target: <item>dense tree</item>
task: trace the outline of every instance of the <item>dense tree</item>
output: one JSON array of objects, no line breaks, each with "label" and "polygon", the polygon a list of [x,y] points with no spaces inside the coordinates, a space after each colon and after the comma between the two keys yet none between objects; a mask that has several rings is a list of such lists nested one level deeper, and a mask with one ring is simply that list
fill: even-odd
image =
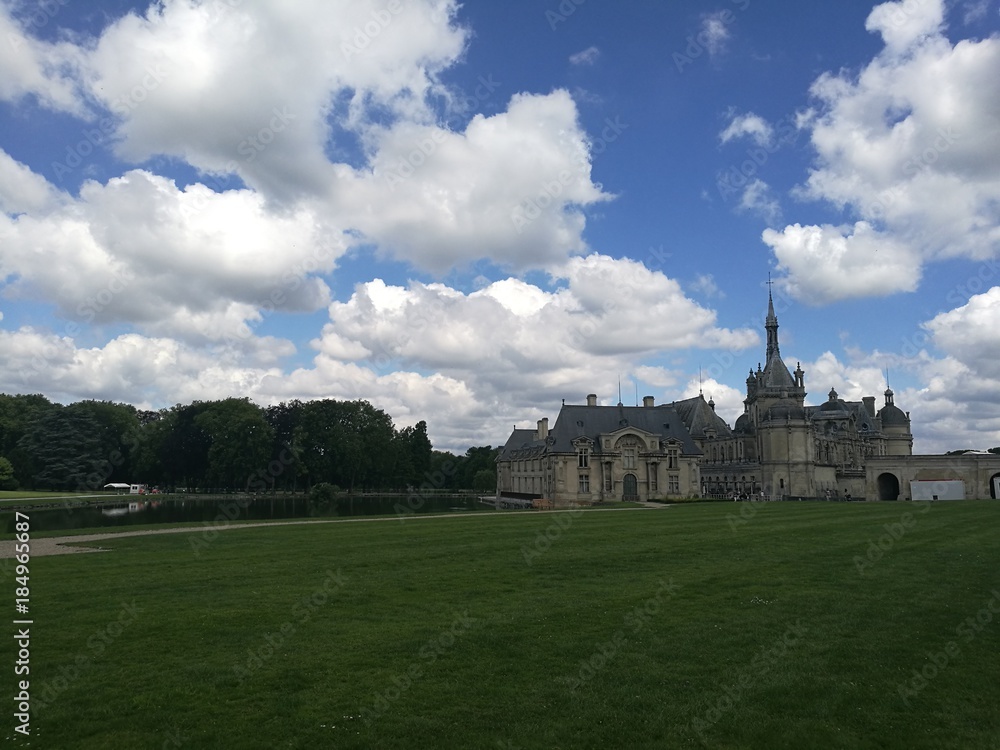
[{"label": "dense tree", "polygon": [[327,481],[350,490],[385,487],[391,475],[396,442],[395,433],[390,416],[365,401],[353,401],[343,402],[326,399],[306,403],[303,407],[301,442],[301,456],[310,482]]},{"label": "dense tree", "polygon": [[8,458],[13,466],[15,474],[23,483],[28,482],[37,469],[34,459],[30,453],[19,446],[20,441],[27,431],[30,424],[44,413],[54,410],[57,406],[41,395],[36,394],[12,396],[0,393],[0,454]]},{"label": "dense tree", "polygon": [[404,448],[404,452],[400,462],[406,468],[407,474],[400,474],[404,484],[418,486],[425,481],[426,474],[431,470],[433,448],[427,433],[427,423],[422,420],[412,427],[404,428],[400,433]]},{"label": "dense tree", "polygon": [[179,487],[271,491],[278,489],[307,489],[322,482],[352,491],[416,488],[492,490],[496,451],[492,446],[472,447],[463,456],[433,450],[425,420],[397,431],[390,416],[367,401],[297,400],[261,408],[247,398],[199,401],[156,411],[140,411],[126,404],[88,400],[64,407],[39,396],[0,396],[0,455],[10,459],[12,478],[0,473],[0,481],[64,489],[95,489],[110,481],[140,483],[172,489]]},{"label": "dense tree", "polygon": [[0,456],[0,490],[12,490],[17,489],[18,485],[13,465],[7,458]]},{"label": "dense tree", "polygon": [[302,422],[305,405],[299,399],[268,406],[264,411],[264,416],[273,433],[271,452],[271,461],[266,472],[257,478],[257,484],[272,489],[279,487],[296,491],[305,469],[300,457],[303,440],[303,431]]},{"label": "dense tree", "polygon": [[473,479],[473,489],[478,492],[486,492],[491,493],[496,491],[496,470],[481,469],[476,472]]},{"label": "dense tree", "polygon": [[230,398],[221,401],[208,403],[203,411],[195,417],[194,424],[207,435],[209,442],[207,458],[207,481],[212,486],[245,490],[253,477],[266,470],[270,458],[273,439],[273,430],[264,418],[262,410],[247,398]]},{"label": "dense tree", "polygon": [[130,482],[133,471],[133,462],[139,439],[139,421],[136,409],[130,405],[101,401],[88,400],[69,405],[65,409],[70,412],[90,415],[99,426],[95,435],[99,441],[104,462],[99,472],[88,480],[91,485],[88,489],[98,489],[108,482]]},{"label": "dense tree", "polygon": [[109,474],[110,461],[104,452],[99,435],[101,425],[94,417],[84,411],[60,407],[43,413],[32,421],[18,443],[19,448],[31,455],[34,467],[30,480],[31,487],[38,489],[67,490],[98,490],[103,484],[103,478]]},{"label": "dense tree", "polygon": [[197,423],[197,417],[210,406],[205,402],[196,401],[189,405],[176,404],[162,416],[162,441],[158,447],[164,480],[170,487],[179,486],[193,488],[206,485],[208,470],[208,453],[211,443],[211,439],[203,427]]}]

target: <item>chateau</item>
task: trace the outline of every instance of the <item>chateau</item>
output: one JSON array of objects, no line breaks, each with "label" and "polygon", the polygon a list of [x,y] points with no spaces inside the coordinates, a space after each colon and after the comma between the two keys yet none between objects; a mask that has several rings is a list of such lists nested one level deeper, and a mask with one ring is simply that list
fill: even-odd
[{"label": "chateau", "polygon": [[858,402],[845,401],[831,388],[824,404],[806,407],[805,374],[799,364],[791,373],[781,358],[773,299],[769,296],[765,326],[767,338],[765,364],[747,375],[744,412],[731,428],[702,396],[655,406],[654,398],[646,395],[641,406],[598,406],[596,394],[588,394],[586,404],[562,406],[551,430],[547,418],[538,421],[535,429],[514,429],[496,460],[498,496],[546,500],[558,504],[678,498],[730,494],[784,498],[844,497],[891,500],[909,497],[908,488],[937,499],[954,496],[996,497],[1000,483],[1000,456],[913,456],[909,414],[895,405],[892,389],[885,389],[883,406],[876,410],[876,398],[868,395]]}]

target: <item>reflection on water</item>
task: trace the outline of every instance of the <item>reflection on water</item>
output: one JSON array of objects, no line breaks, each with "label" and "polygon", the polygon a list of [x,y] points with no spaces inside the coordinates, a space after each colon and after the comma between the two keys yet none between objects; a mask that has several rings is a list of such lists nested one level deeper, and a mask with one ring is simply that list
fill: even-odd
[{"label": "reflection on water", "polygon": [[[339,498],[334,501],[314,502],[303,496],[246,497],[232,496],[198,499],[114,502],[82,507],[29,508],[32,532],[181,522],[208,523],[222,523],[234,521],[389,515],[409,516],[418,513],[472,512],[491,508],[482,504],[475,496],[422,497],[419,509],[404,496],[365,496]],[[0,517],[8,516],[0,526],[12,533],[14,529],[14,512],[4,509]]]}]

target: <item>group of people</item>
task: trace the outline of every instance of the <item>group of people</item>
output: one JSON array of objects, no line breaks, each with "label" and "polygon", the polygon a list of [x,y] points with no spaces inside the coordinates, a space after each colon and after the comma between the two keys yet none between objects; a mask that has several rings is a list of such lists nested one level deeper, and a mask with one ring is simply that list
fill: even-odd
[{"label": "group of people", "polygon": [[[833,490],[827,489],[825,492],[825,499],[828,501],[835,500],[839,500],[839,495]],[[851,493],[846,489],[844,491],[844,500],[849,502],[852,498]]]}]

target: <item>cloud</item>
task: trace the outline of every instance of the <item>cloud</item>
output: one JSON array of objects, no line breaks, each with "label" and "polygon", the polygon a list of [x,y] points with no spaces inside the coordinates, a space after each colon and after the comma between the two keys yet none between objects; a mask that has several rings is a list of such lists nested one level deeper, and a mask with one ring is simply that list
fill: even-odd
[{"label": "cloud", "polygon": [[599,59],[601,52],[596,46],[591,46],[586,49],[569,56],[569,62],[574,66],[593,65]]},{"label": "cloud", "polygon": [[923,326],[933,336],[933,341],[938,348],[962,362],[977,379],[1000,380],[1000,324],[1000,286],[995,286],[984,293],[972,296],[967,303],[950,311],[937,315]]},{"label": "cloud", "polygon": [[699,274],[694,281],[688,286],[692,291],[700,293],[709,298],[723,298],[727,295],[718,286],[712,274]]},{"label": "cloud", "polygon": [[11,162],[0,159],[0,193],[11,170],[30,187],[25,197],[39,210],[15,217],[0,215],[0,241],[5,249],[0,261],[0,277],[13,277],[3,291],[7,297],[38,299],[56,304],[60,316],[74,326],[128,322],[148,333],[194,341],[246,340],[249,336],[248,324],[276,310],[313,311],[329,303],[329,290],[321,276],[331,271],[347,245],[344,236],[307,208],[290,211],[268,209],[262,196],[245,189],[218,193],[198,184],[181,189],[168,179],[137,169],[104,184],[85,182],[77,199],[53,200],[54,191],[38,176],[10,166]]},{"label": "cloud", "polygon": [[50,210],[63,200],[64,196],[45,179],[31,171],[29,167],[15,160],[4,150],[0,148],[0,212],[11,214],[32,213]]},{"label": "cloud", "polygon": [[4,72],[0,79],[0,100],[15,102],[31,95],[43,106],[52,110],[66,112],[80,116],[85,115],[87,111],[76,82],[80,60],[79,49],[72,44],[63,42],[52,44],[38,40],[30,34],[30,16],[28,24],[18,21],[12,14],[12,9],[8,3],[2,3],[0,9],[0,68]]},{"label": "cloud", "polygon": [[465,48],[466,32],[452,23],[457,6],[450,0],[422,0],[387,4],[381,0],[332,4],[318,0],[277,4],[213,4],[173,0],[150,7],[142,16],[131,12],[107,27],[84,59],[89,95],[119,117],[117,151],[124,158],[135,163],[160,154],[176,156],[207,173],[238,173],[247,184],[283,201],[320,192],[338,177],[323,154],[330,132],[327,116],[334,114],[350,128],[365,130],[371,114],[409,119],[431,119],[425,97],[439,88],[436,75],[456,61]]},{"label": "cloud", "polygon": [[[801,123],[808,128],[818,158],[798,198],[825,202],[856,217],[853,227],[790,226],[765,236],[789,274],[790,287],[804,298],[832,300],[858,296],[878,296],[915,289],[925,263],[955,256],[979,260],[997,256],[1000,232],[995,220],[1000,190],[1000,94],[1000,38],[964,40],[952,45],[941,33],[944,6],[937,0],[920,3],[886,3],[873,9],[867,27],[882,34],[887,47],[855,76],[845,72],[819,76],[810,89],[819,106]],[[834,280],[861,270],[861,250],[873,251],[876,244],[880,250],[873,273],[864,273],[859,284],[838,283]],[[818,245],[838,251],[835,257],[825,261],[815,256]],[[818,260],[825,273],[820,276],[810,264]]]},{"label": "cloud", "polygon": [[750,137],[757,145],[768,146],[773,142],[774,130],[770,124],[763,118],[751,112],[733,116],[729,124],[720,134],[720,141],[724,144],[741,137]]},{"label": "cloud", "polygon": [[756,178],[749,182],[743,190],[739,206],[740,210],[758,215],[770,222],[776,221],[781,215],[781,209],[780,204],[774,196],[770,186],[762,180]]},{"label": "cloud", "polygon": [[768,228],[762,234],[763,242],[771,247],[778,261],[778,270],[788,273],[784,285],[788,293],[795,298],[813,304],[825,304],[843,299],[887,295],[892,293],[914,291],[920,281],[920,268],[913,266],[910,250],[891,235],[879,232],[866,222],[859,222],[851,227],[789,225],[779,232]]},{"label": "cloud", "polygon": [[731,11],[720,11],[703,16],[698,39],[703,42],[710,55],[714,56],[724,51],[726,43],[731,37],[727,24],[727,19],[731,21]]},{"label": "cloud", "polygon": [[461,134],[433,125],[401,123],[373,134],[371,168],[343,175],[342,187],[330,206],[336,214],[394,257],[435,273],[485,257],[502,266],[518,269],[542,267],[588,249],[581,236],[585,223],[583,208],[612,198],[591,180],[590,140],[579,124],[576,106],[568,91],[558,90],[546,95],[520,94],[512,98],[506,111],[490,117],[476,115]]},{"label": "cloud", "polygon": [[990,4],[990,0],[975,0],[963,4],[964,10],[963,23],[967,25],[973,24],[984,19],[988,15]]},{"label": "cloud", "polygon": [[546,289],[517,279],[505,279],[468,294],[442,284],[409,283],[406,287],[390,286],[380,280],[359,284],[349,301],[330,303],[330,322],[313,346],[327,359],[352,360],[357,352],[346,348],[348,341],[370,353],[366,365],[377,371],[397,369],[413,372],[435,372],[466,384],[478,403],[499,403],[518,414],[552,407],[561,398],[579,398],[588,392],[612,393],[616,375],[634,372],[655,385],[673,377],[644,362],[665,351],[721,347],[737,351],[760,343],[755,330],[719,328],[714,313],[687,299],[676,282],[634,261],[594,255],[572,259],[551,272],[555,286]]},{"label": "cloud", "polygon": [[891,53],[905,52],[915,44],[930,36],[939,34],[944,25],[944,0],[903,0],[899,2],[885,2],[873,8],[866,21],[866,30],[880,33],[886,46],[886,50]]}]

